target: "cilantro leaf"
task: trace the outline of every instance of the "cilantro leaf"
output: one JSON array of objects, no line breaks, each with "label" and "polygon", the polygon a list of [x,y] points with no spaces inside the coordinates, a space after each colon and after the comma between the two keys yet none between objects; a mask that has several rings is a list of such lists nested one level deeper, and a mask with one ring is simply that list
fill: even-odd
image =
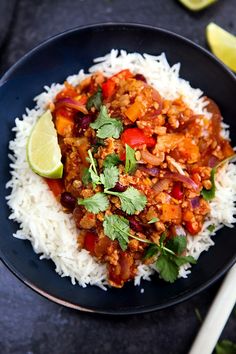
[{"label": "cilantro leaf", "polygon": [[148,224],[151,224],[159,221],[160,220],[156,217],[152,218],[149,222],[148,220]]},{"label": "cilantro leaf", "polygon": [[191,256],[170,256],[173,261],[175,262],[178,267],[179,267],[187,263],[196,264],[196,260]]},{"label": "cilantro leaf", "polygon": [[208,230],[211,232],[213,232],[215,229],[216,228],[215,224],[212,224],[208,226],[207,229]]},{"label": "cilantro leaf", "polygon": [[103,184],[105,189],[109,189],[114,188],[115,185],[119,178],[119,171],[117,167],[116,166],[112,166],[110,167],[106,167],[104,170],[103,174],[100,175],[100,180],[102,184]]},{"label": "cilantro leaf", "polygon": [[208,190],[204,188],[202,189],[201,194],[205,200],[209,201],[210,200],[214,199],[216,190],[215,181],[216,167],[215,167],[213,168],[212,168],[211,172],[210,179],[212,186],[210,190]]},{"label": "cilantro leaf", "polygon": [[109,216],[105,216],[105,219],[103,223],[104,231],[105,235],[114,241],[116,239],[117,239],[122,250],[124,251],[128,248],[127,247],[129,240],[129,234],[130,230],[129,225],[129,221],[123,217],[121,216],[115,215],[111,215]]},{"label": "cilantro leaf", "polygon": [[92,182],[92,181],[89,169],[87,168],[86,167],[83,171],[82,180],[83,184],[86,185],[91,182]]},{"label": "cilantro leaf", "polygon": [[103,166],[105,167],[109,167],[118,165],[121,161],[118,155],[114,153],[112,154],[107,155],[104,161]]},{"label": "cilantro leaf", "polygon": [[146,204],[147,200],[145,196],[143,194],[133,187],[129,187],[125,192],[116,192],[110,191],[105,189],[104,192],[119,197],[121,204],[121,209],[128,214],[132,215],[136,212],[142,211],[144,208]]},{"label": "cilantro leaf", "polygon": [[132,173],[136,170],[137,164],[137,162],[135,156],[135,150],[131,148],[128,144],[125,145],[126,149],[126,153],[125,168],[125,172],[128,173]]},{"label": "cilantro leaf", "polygon": [[89,212],[96,214],[100,212],[100,211],[104,211],[108,208],[109,202],[107,196],[103,193],[99,193],[101,192],[94,194],[93,196],[88,198],[82,199],[79,198],[77,202],[78,202],[79,205],[83,205]]},{"label": "cilantro leaf", "polygon": [[158,257],[158,258],[156,262],[156,266],[159,272],[160,277],[164,280],[172,283],[173,282],[177,279],[179,271],[179,267],[178,266],[168,255],[162,254]]},{"label": "cilantro leaf", "polygon": [[187,242],[186,237],[182,236],[175,236],[167,241],[166,246],[167,248],[171,250],[176,254],[181,255],[186,248]]},{"label": "cilantro leaf", "polygon": [[236,352],[236,344],[228,340],[223,340],[219,342],[218,342],[215,349],[216,353],[217,354],[235,354]]},{"label": "cilantro leaf", "polygon": [[97,137],[104,139],[105,138],[112,137],[118,139],[123,129],[123,126],[121,121],[117,119],[109,117],[108,111],[105,105],[102,105],[99,114],[97,118],[94,122],[90,124],[90,127],[97,130]]},{"label": "cilantro leaf", "polygon": [[153,243],[151,243],[147,249],[145,253],[143,260],[144,258],[144,260],[152,257],[158,253],[159,252],[159,248],[157,244]]},{"label": "cilantro leaf", "polygon": [[89,111],[93,106],[98,110],[99,110],[102,104],[102,90],[100,86],[99,86],[98,90],[88,99],[86,106],[86,107]]}]

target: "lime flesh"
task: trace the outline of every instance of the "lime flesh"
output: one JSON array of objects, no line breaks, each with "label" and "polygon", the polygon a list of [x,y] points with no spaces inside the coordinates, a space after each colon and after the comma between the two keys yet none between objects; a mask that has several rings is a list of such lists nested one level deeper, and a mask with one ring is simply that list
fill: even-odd
[{"label": "lime flesh", "polygon": [[236,36],[235,36],[228,32],[223,29],[219,26],[214,23],[210,23],[206,28],[206,35],[207,41],[213,53],[226,65],[232,70],[236,72]]},{"label": "lime flesh", "polygon": [[212,4],[218,0],[179,0],[182,4],[190,10],[195,11],[199,11],[211,5]]},{"label": "lime flesh", "polygon": [[39,175],[44,177],[56,179],[62,177],[63,171],[63,165],[61,162],[61,153],[57,138],[57,133],[52,119],[53,119],[50,111],[46,111],[38,120],[32,131],[28,141],[27,148],[27,158],[30,166],[33,171]]}]

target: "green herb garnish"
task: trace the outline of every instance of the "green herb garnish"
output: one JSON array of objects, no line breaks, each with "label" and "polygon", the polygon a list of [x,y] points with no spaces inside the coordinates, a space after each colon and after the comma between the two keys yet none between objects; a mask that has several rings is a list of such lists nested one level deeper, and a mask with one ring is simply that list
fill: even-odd
[{"label": "green herb garnish", "polygon": [[103,193],[100,192],[93,195],[93,196],[88,198],[82,199],[79,198],[77,202],[78,202],[79,205],[83,205],[89,212],[96,214],[100,212],[100,211],[104,211],[108,208],[109,204],[109,202],[107,196]]},{"label": "green herb garnish", "polygon": [[97,130],[97,137],[104,139],[105,138],[112,137],[118,139],[123,129],[123,126],[121,120],[115,118],[111,118],[108,113],[106,106],[102,105],[99,114],[95,122],[91,123],[90,125],[93,129]]},{"label": "green herb garnish", "polygon": [[109,215],[111,216],[106,216],[104,221],[103,223],[104,231],[105,235],[109,237],[113,242],[116,238],[117,239],[122,250],[124,251],[128,248],[127,247],[129,240],[129,232],[130,234],[129,222],[128,220],[121,216],[115,215]]},{"label": "green herb garnish", "polygon": [[126,151],[125,169],[126,174],[127,173],[132,173],[136,170],[137,164],[137,162],[135,156],[135,150],[131,148],[128,144],[125,145]]},{"label": "green herb garnish", "polygon": [[124,192],[116,192],[110,191],[105,189],[104,191],[105,193],[117,196],[120,200],[121,204],[121,209],[128,214],[134,214],[135,212],[139,212],[143,210],[146,204],[147,200],[145,196],[136,189],[134,187],[130,187]]},{"label": "green herb garnish", "polygon": [[236,354],[236,344],[232,342],[229,340],[223,340],[219,342],[218,342],[215,349],[216,353],[217,354]]},{"label": "green herb garnish", "polygon": [[204,188],[202,189],[201,194],[205,200],[209,201],[210,200],[214,199],[216,190],[215,181],[215,175],[217,171],[217,169],[227,162],[235,162],[231,160],[233,160],[236,158],[236,154],[233,155],[225,159],[220,162],[214,167],[212,168],[211,172],[210,179],[212,186],[210,190],[208,190]]},{"label": "green herb garnish", "polygon": [[201,194],[205,200],[209,201],[210,200],[214,199],[216,190],[215,181],[216,167],[212,168],[211,172],[210,179],[212,186],[210,190],[204,189],[206,188],[202,189]]},{"label": "green herb garnish", "polygon": [[105,167],[103,174],[100,175],[100,180],[102,185],[103,184],[105,189],[109,189],[114,188],[115,185],[119,178],[119,171],[117,167],[115,166]]},{"label": "green herb garnish", "polygon": [[99,110],[102,104],[102,90],[100,86],[97,91],[97,92],[94,93],[88,100],[86,106],[86,107],[89,111],[93,106],[98,110]]},{"label": "green herb garnish", "polygon": [[156,217],[152,218],[149,222],[148,220],[148,224],[151,224],[159,221],[160,220]]},{"label": "green herb garnish", "polygon": [[207,230],[210,230],[208,231],[213,232],[215,229],[216,227],[213,223],[211,226],[210,224],[207,228]]},{"label": "green herb garnish", "polygon": [[109,167],[118,165],[121,161],[118,155],[114,153],[112,154],[107,155],[104,161],[103,166],[105,167]]},{"label": "green herb garnish", "polygon": [[88,168],[86,168],[83,170],[82,181],[84,185],[86,185],[90,183],[91,182],[92,182],[91,176],[90,172]]},{"label": "green herb garnish", "polygon": [[156,262],[156,266],[162,279],[169,282],[174,282],[177,278],[179,273],[179,269],[181,265],[188,263],[196,264],[196,260],[191,256],[181,256],[181,254],[186,248],[187,242],[186,237],[182,236],[176,236],[168,240],[164,246],[164,241],[166,237],[163,233],[161,239],[160,237],[159,245],[155,244],[151,244],[148,248],[145,254],[144,259],[152,257],[155,255],[159,255]]},{"label": "green herb garnish", "polygon": [[[118,181],[119,177],[119,169],[115,166],[105,167],[104,171],[99,176],[97,169],[97,162],[94,158],[92,154],[91,150],[88,150],[88,160],[90,163],[90,167],[86,171],[83,179],[84,183],[92,182],[94,189],[98,184],[102,184],[104,187],[104,193],[97,193],[101,195],[109,194],[117,196],[120,200],[121,204],[121,209],[128,214],[133,214],[143,210],[147,202],[146,198],[143,194],[133,187],[129,187],[125,192],[117,192],[109,190],[113,188]],[[93,199],[96,195],[90,198],[80,199],[79,204],[84,205],[88,211],[97,210],[97,213],[104,210],[104,203],[102,203],[100,208],[97,204],[97,198]],[[94,200],[95,204],[94,209],[92,204]],[[106,200],[108,201],[107,195]],[[92,212],[96,213],[95,211]]]}]

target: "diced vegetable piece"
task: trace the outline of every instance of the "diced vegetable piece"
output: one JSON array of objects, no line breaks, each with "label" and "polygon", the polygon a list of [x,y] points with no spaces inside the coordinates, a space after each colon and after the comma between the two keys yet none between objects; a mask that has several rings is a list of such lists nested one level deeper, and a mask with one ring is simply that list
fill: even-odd
[{"label": "diced vegetable piece", "polygon": [[164,204],[162,206],[162,211],[161,220],[164,222],[172,222],[178,224],[181,222],[182,215],[181,206],[178,205]]},{"label": "diced vegetable piece", "polygon": [[64,137],[73,129],[74,125],[74,121],[71,115],[66,114],[65,112],[66,111],[61,109],[56,112],[56,116],[55,123],[56,129],[58,134]]},{"label": "diced vegetable piece", "polygon": [[95,250],[95,246],[97,241],[98,241],[98,235],[96,233],[89,231],[85,234],[84,243],[84,248],[88,251],[93,254]]},{"label": "diced vegetable piece", "polygon": [[156,143],[155,139],[151,137],[147,137],[141,129],[137,128],[128,128],[122,133],[121,138],[121,139],[123,143],[128,145],[133,148],[136,147],[146,144],[147,147],[154,147]]},{"label": "diced vegetable piece", "polygon": [[45,180],[48,186],[54,195],[56,197],[60,196],[64,190],[63,184],[61,179],[53,179],[45,178]]},{"label": "diced vegetable piece", "polygon": [[176,182],[173,186],[171,194],[172,194],[173,198],[177,199],[178,200],[182,200],[183,196],[183,194],[182,187],[180,182]]},{"label": "diced vegetable piece", "polygon": [[102,94],[104,99],[110,99],[113,95],[115,92],[115,88],[116,84],[115,83],[112,79],[108,79],[107,81],[102,84]]},{"label": "diced vegetable piece", "polygon": [[197,221],[193,220],[195,221],[190,221],[186,222],[186,228],[188,232],[192,235],[195,235],[199,233],[201,229],[201,223],[200,225]]},{"label": "diced vegetable piece", "polygon": [[138,101],[136,101],[126,110],[125,115],[133,122],[134,122],[143,115],[144,107],[142,103]]}]

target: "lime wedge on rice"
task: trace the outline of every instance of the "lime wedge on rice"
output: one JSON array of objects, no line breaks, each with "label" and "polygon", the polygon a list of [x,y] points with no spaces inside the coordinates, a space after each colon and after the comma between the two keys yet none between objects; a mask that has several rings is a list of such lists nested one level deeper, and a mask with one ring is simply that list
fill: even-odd
[{"label": "lime wedge on rice", "polygon": [[206,28],[206,35],[207,41],[213,53],[226,65],[232,70],[236,72],[236,36],[235,36],[228,32],[223,29],[219,26],[214,23],[210,23]]},{"label": "lime wedge on rice", "polygon": [[190,10],[193,11],[199,11],[209,6],[213,3],[217,1],[218,0],[179,0],[182,4]]},{"label": "lime wedge on rice", "polygon": [[39,175],[44,177],[57,179],[62,177],[63,169],[63,165],[61,161],[61,153],[57,138],[57,134],[52,118],[51,112],[48,110],[39,118],[30,135],[27,146],[27,158],[30,166],[33,171]]}]

